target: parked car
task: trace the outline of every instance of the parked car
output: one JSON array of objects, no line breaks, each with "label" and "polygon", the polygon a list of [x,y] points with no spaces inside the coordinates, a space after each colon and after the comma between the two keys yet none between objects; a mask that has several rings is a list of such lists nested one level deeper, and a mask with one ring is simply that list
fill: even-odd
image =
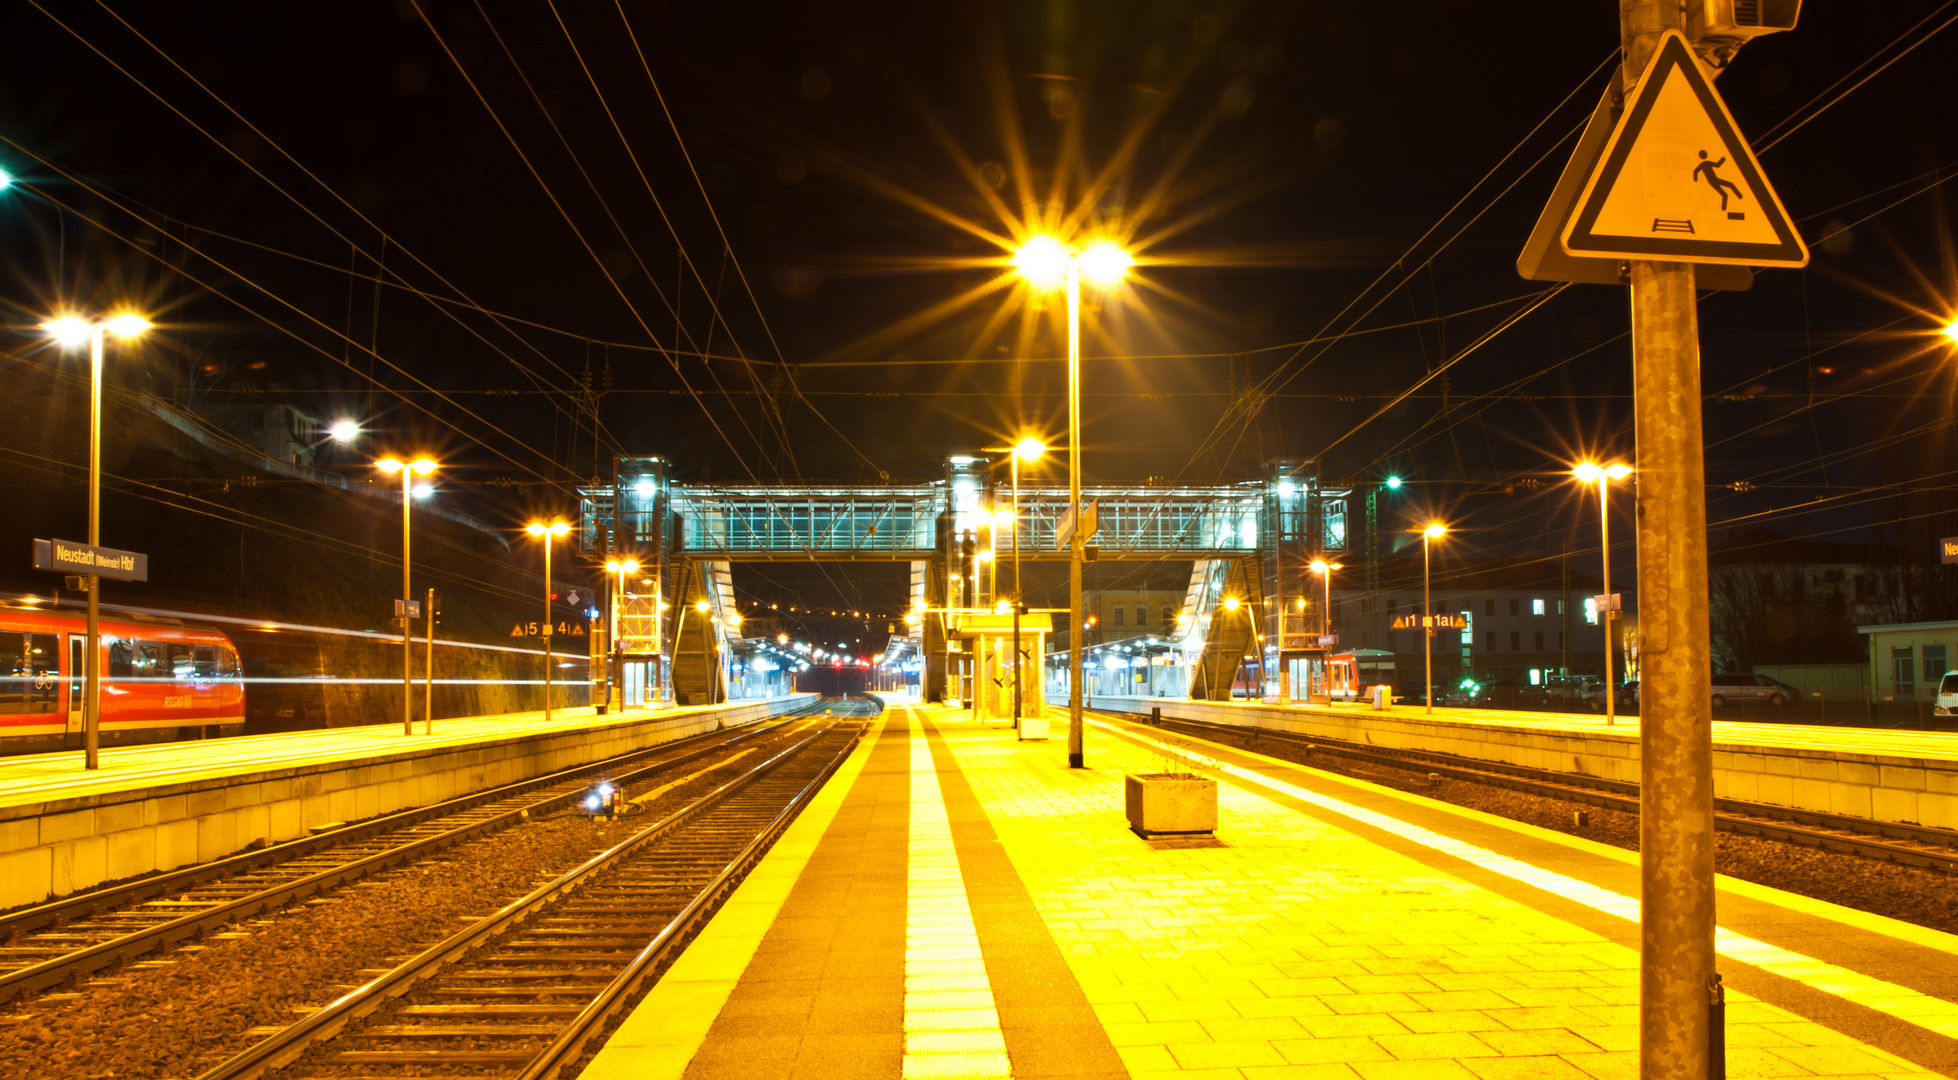
[{"label": "parked car", "polygon": [[1958,672],[1949,672],[1944,674],[1935,699],[1934,716],[1958,716]]},{"label": "parked car", "polygon": [[1469,696],[1468,706],[1478,708],[1514,708],[1517,704],[1517,687],[1514,681],[1509,679],[1497,679],[1480,683]]},{"label": "parked car", "polygon": [[[1638,687],[1638,680],[1628,680],[1614,689],[1614,711],[1636,711],[1639,702]],[[1604,713],[1604,688],[1602,680],[1597,680],[1586,687],[1583,699],[1586,707],[1597,713]]]},{"label": "parked car", "polygon": [[1796,688],[1765,675],[1750,673],[1720,673],[1714,675],[1712,681],[1712,705],[1717,708],[1727,705],[1753,701],[1779,706],[1799,701],[1802,693]]},{"label": "parked car", "polygon": [[1552,675],[1546,678],[1542,690],[1545,705],[1553,709],[1570,709],[1579,706],[1585,696],[1600,680],[1595,676]]}]

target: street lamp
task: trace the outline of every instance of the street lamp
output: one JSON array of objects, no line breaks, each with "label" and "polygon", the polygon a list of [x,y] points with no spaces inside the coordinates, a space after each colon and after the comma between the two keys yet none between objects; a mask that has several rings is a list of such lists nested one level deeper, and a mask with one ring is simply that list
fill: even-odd
[{"label": "street lamp", "polygon": [[[1342,563],[1328,563],[1323,559],[1313,559],[1308,566],[1309,570],[1323,577],[1324,597],[1321,618],[1321,638],[1331,634],[1330,579],[1332,571],[1344,568]],[[1281,611],[1281,621],[1283,616]]]},{"label": "street lamp", "polygon": [[552,718],[552,670],[553,664],[551,606],[552,596],[551,561],[552,541],[565,536],[572,530],[570,524],[559,518],[548,522],[531,522],[525,526],[525,532],[534,537],[540,537],[544,544],[544,577],[545,619],[542,626],[542,633],[545,649],[545,690],[544,719],[548,725]]},{"label": "street lamp", "polygon": [[1608,726],[1615,725],[1615,683],[1613,654],[1612,597],[1610,577],[1609,518],[1608,485],[1611,480],[1622,479],[1631,474],[1633,469],[1620,461],[1605,465],[1587,461],[1580,463],[1572,472],[1581,483],[1597,483],[1600,502],[1603,603],[1599,616],[1603,626],[1604,645],[1603,692],[1606,722]]},{"label": "street lamp", "polygon": [[411,690],[412,626],[411,606],[413,602],[410,580],[411,562],[411,501],[416,492],[415,477],[429,475],[439,466],[425,456],[408,463],[391,456],[375,462],[375,467],[390,475],[399,474],[402,480],[403,536],[402,559],[402,598],[395,616],[402,628],[404,696],[404,735],[412,735],[412,694]]},{"label": "street lamp", "polygon": [[[101,417],[105,332],[127,340],[138,336],[153,325],[137,314],[125,312],[95,324],[75,316],[61,316],[40,325],[63,347],[89,346],[91,367],[89,417],[88,545],[100,546],[99,514]],[[85,769],[92,770],[99,768],[100,714],[100,674],[99,575],[85,575],[87,599],[83,710]]]},{"label": "street lamp", "polygon": [[622,652],[619,642],[619,606],[626,595],[625,575],[639,571],[640,565],[636,559],[608,559],[604,565],[607,572],[616,575],[616,588],[609,600],[610,617],[608,631],[609,650],[611,657],[606,669],[605,686],[605,700],[608,707],[611,703],[615,681],[613,668],[621,664]]},{"label": "street lamp", "polygon": [[1424,692],[1425,712],[1432,714],[1433,708],[1434,685],[1432,675],[1432,640],[1435,635],[1430,587],[1432,542],[1444,536],[1448,531],[1446,526],[1438,522],[1431,522],[1422,531],[1424,559],[1424,639]]},{"label": "street lamp", "polygon": [[[1068,438],[1070,510],[1075,527],[1069,546],[1070,580],[1070,639],[1079,633],[1082,623],[1083,529],[1081,500],[1080,351],[1080,283],[1084,272],[1094,283],[1107,286],[1119,284],[1135,261],[1130,253],[1110,240],[1095,241],[1078,251],[1051,236],[1037,235],[1028,239],[1014,254],[1012,262],[1027,282],[1036,287],[1065,286],[1067,307]],[[1084,768],[1083,735],[1083,650],[1078,642],[1071,642],[1069,665],[1069,768]]]},{"label": "street lamp", "polygon": [[[1021,612],[1025,609],[1021,582],[1018,519],[1019,471],[1021,462],[1032,463],[1040,459],[1048,449],[1043,441],[1028,435],[1016,443],[1011,454],[1011,511],[1007,521],[1012,535],[1011,552],[1013,564],[1013,710],[1015,729],[1019,728],[1023,710],[1021,635]],[[1078,742],[1071,733],[1071,759],[1078,754]],[[1076,484],[1076,500],[1078,504],[1078,484]]]}]

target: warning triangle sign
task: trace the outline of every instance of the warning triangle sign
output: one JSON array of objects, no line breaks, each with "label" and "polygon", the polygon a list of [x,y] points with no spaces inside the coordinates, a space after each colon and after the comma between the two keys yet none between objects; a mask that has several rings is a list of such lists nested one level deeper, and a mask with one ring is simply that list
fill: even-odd
[{"label": "warning triangle sign", "polygon": [[1809,261],[1807,250],[1724,105],[1679,32],[1669,31],[1630,98],[1560,240],[1571,256],[1798,267]]}]

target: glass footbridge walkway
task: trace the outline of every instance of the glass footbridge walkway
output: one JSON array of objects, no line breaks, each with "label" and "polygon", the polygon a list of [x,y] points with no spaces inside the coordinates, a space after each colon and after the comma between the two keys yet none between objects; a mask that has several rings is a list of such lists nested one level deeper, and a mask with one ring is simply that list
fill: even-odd
[{"label": "glass footbridge walkway", "polygon": [[[942,478],[912,483],[726,483],[674,480],[669,462],[659,457],[618,457],[612,483],[582,486],[578,553],[598,563],[631,557],[638,562],[619,605],[617,649],[626,663],[650,664],[639,673],[686,701],[716,701],[726,692],[728,669],[745,647],[731,593],[731,566],[738,562],[907,562],[911,568],[911,616],[886,651],[887,664],[901,650],[919,666],[927,699],[959,696],[961,626],[999,603],[981,569],[980,551],[1008,553],[1016,530],[1022,560],[1067,560],[1059,533],[1070,508],[1067,488],[1021,480],[1016,515],[1000,514],[1013,502],[1006,457],[948,457]],[[1096,531],[1087,541],[1096,560],[1187,561],[1193,568],[1178,630],[1167,645],[1188,657],[1189,691],[1196,696],[1226,696],[1245,656],[1268,659],[1257,670],[1284,670],[1283,661],[1316,652],[1320,624],[1307,565],[1313,558],[1347,549],[1346,491],[1322,488],[1313,461],[1277,459],[1266,463],[1257,479],[1207,485],[1084,485],[1082,500],[1095,506]],[[1236,601],[1232,618],[1221,617],[1226,597]]]}]

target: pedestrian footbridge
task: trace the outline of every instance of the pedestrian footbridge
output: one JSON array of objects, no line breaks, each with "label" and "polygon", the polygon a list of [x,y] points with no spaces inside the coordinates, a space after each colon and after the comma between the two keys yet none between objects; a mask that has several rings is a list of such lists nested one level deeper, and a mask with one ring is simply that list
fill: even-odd
[{"label": "pedestrian footbridge", "polygon": [[[927,701],[966,698],[977,680],[967,624],[1003,601],[980,568],[980,551],[1008,553],[1016,542],[1022,560],[1066,560],[1060,532],[1070,504],[1067,487],[1022,480],[1015,494],[1006,457],[963,455],[947,458],[941,478],[904,484],[679,482],[661,457],[618,457],[611,482],[582,486],[578,554],[595,562],[631,556],[641,568],[627,579],[616,644],[627,688],[664,686],[684,705],[723,700],[729,663],[743,644],[731,590],[731,566],[738,562],[909,562],[915,623],[890,646],[917,655]],[[1091,559],[1189,562],[1193,569],[1171,646],[1187,658],[1187,690],[1193,697],[1225,697],[1245,657],[1261,658],[1258,670],[1277,673],[1319,649],[1320,617],[1306,567],[1313,558],[1347,550],[1347,490],[1322,486],[1313,461],[1274,459],[1254,479],[1216,484],[1084,486],[1081,499],[1096,506],[1097,531],[1087,540]],[[1038,657],[1027,660],[1026,687],[1038,687]]]}]

